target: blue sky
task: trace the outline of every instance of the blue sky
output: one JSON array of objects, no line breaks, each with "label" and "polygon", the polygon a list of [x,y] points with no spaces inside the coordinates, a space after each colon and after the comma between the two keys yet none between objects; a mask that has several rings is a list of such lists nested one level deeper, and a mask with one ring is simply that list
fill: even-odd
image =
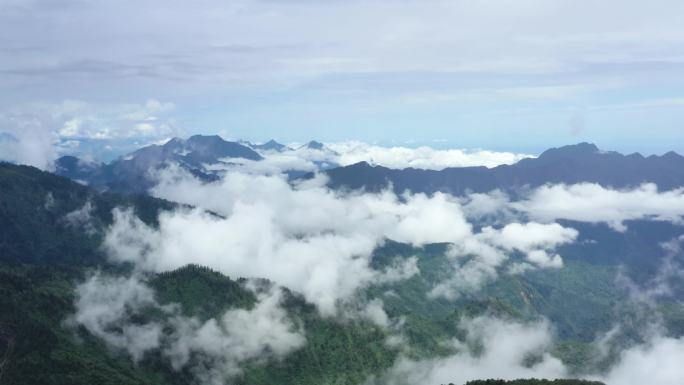
[{"label": "blue sky", "polygon": [[684,150],[684,9],[682,1],[588,0],[435,0],[319,1],[215,0],[185,1],[3,0],[0,7],[0,131],[15,133],[21,131],[75,141],[84,138],[160,140],[168,136],[213,133],[259,141],[274,138],[284,142],[303,141],[313,138],[324,141],[359,140],[383,144],[419,145],[538,152],[548,147],[583,141],[596,142],[600,147],[628,152],[659,153]]}]

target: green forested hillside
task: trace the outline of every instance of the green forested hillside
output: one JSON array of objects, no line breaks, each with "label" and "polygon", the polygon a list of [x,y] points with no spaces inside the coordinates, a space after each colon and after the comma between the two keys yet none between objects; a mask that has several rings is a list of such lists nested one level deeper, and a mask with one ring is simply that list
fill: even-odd
[{"label": "green forested hillside", "polygon": [[[126,354],[109,348],[82,328],[72,329],[63,322],[73,311],[73,285],[83,276],[84,270],[61,267],[17,265],[0,269],[0,347],[2,367],[0,384],[189,384],[195,382],[190,372],[173,373],[167,361],[152,353],[138,365],[134,365]],[[306,331],[307,344],[304,348],[289,355],[284,361],[249,367],[238,383],[253,384],[355,384],[364,380],[368,375],[391,365],[396,352],[385,347],[385,333],[368,322],[339,321],[332,318],[322,319],[313,306],[306,303],[297,295],[289,293],[283,305],[291,315],[301,320]],[[254,295],[237,282],[204,268],[191,266],[154,277],[152,282],[162,303],[181,303],[184,312],[204,318],[214,317],[230,308],[248,308],[254,304]]]},{"label": "green forested hillside", "polygon": [[67,263],[90,264],[103,260],[100,248],[103,227],[112,223],[112,209],[116,207],[131,207],[141,219],[149,224],[155,224],[160,210],[169,210],[175,205],[166,201],[145,196],[135,196],[123,197],[115,194],[99,193],[68,179],[44,172],[32,167],[15,165],[0,162],[0,261],[8,263]]},{"label": "green forested hillside", "polygon": [[[116,206],[130,206],[143,221],[154,226],[159,212],[174,208],[172,203],[148,197],[127,197],[97,192],[63,178],[28,167],[0,164],[0,385],[45,384],[192,384],[197,382],[190,369],[174,371],[168,360],[158,352],[148,352],[139,363],[133,363],[129,355],[110,346],[81,327],[70,325],[66,320],[74,313],[75,287],[97,270],[105,274],[131,274],[127,267],[108,263],[100,247],[104,230],[112,222],[111,211]],[[569,250],[566,265],[561,269],[502,275],[475,293],[467,293],[453,300],[427,298],[434,284],[445,277],[449,260],[445,257],[446,245],[432,245],[419,249],[389,241],[376,251],[372,262],[375,269],[383,269],[400,258],[417,257],[420,274],[402,282],[372,286],[361,295],[367,300],[380,297],[390,318],[403,319],[402,334],[408,344],[402,354],[417,358],[436,357],[453,353],[453,346],[443,342],[462,336],[457,324],[461,318],[487,314],[523,321],[547,318],[553,322],[559,341],[552,352],[574,370],[605,369],[615,356],[602,357],[599,362],[592,342],[599,333],[605,333],[619,320],[629,321],[619,337],[626,344],[639,339],[640,313],[627,300],[627,292],[613,283],[621,269],[603,259],[595,262],[581,257],[582,250]],[[285,290],[282,305],[288,316],[300,325],[305,334],[306,344],[280,360],[269,359],[246,363],[242,374],[230,380],[238,384],[357,384],[393,365],[401,349],[387,344],[388,331],[365,321],[322,316],[298,294]],[[174,271],[145,276],[159,304],[178,304],[182,315],[204,321],[218,317],[229,309],[252,309],[257,299],[241,277],[229,277],[201,266],[190,265]],[[657,307],[671,335],[684,334],[684,307],[678,302],[660,302]],[[582,382],[506,382],[512,384],[586,384]],[[157,317],[154,312],[143,312],[136,317],[141,320]],[[89,210],[85,220],[71,214],[85,208]],[[470,382],[474,385],[502,382]]]},{"label": "green forested hillside", "polygon": [[[172,208],[172,203],[147,197],[122,197],[112,194],[100,194],[66,179],[28,167],[0,163],[0,235],[0,384],[193,384],[191,373],[174,373],[166,361],[155,355],[149,355],[138,365],[133,364],[127,354],[110,348],[82,328],[72,329],[63,322],[74,312],[74,287],[93,271],[120,272],[121,268],[107,264],[99,247],[104,226],[111,223],[111,209],[117,206],[130,206],[145,222],[154,224],[159,211]],[[240,382],[252,384],[293,383],[302,384],[357,384],[373,372],[391,365],[396,353],[384,346],[385,333],[368,322],[339,321],[332,318],[321,318],[313,306],[294,293],[289,293],[284,301],[287,311],[302,321],[308,343],[283,361],[249,367]],[[235,281],[216,272],[197,266],[189,266],[178,270],[153,276],[150,281],[160,303],[179,303],[185,314],[207,319],[218,315],[230,308],[248,308],[254,305],[254,294],[243,287],[244,281]],[[92,222],[83,224],[86,228],[65,223],[64,216],[82,207],[92,201]]]},{"label": "green forested hillside", "polygon": [[142,367],[136,367],[125,354],[111,350],[101,341],[80,330],[71,330],[64,325],[64,321],[73,311],[74,294],[73,289],[75,283],[81,280],[84,272],[81,267],[21,265],[0,267],[0,347],[2,367],[0,374],[0,384],[154,384],[173,384],[173,377],[162,371],[149,371]]}]

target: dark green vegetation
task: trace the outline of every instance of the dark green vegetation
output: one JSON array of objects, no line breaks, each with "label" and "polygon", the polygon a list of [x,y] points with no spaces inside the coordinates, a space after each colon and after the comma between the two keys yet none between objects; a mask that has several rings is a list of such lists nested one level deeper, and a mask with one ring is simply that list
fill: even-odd
[{"label": "dark green vegetation", "polygon": [[[102,239],[102,229],[112,222],[112,209],[116,207],[131,208],[146,223],[155,225],[159,211],[171,209],[175,205],[169,202],[140,195],[126,197],[105,193],[99,194],[86,187],[67,179],[29,167],[0,163],[0,261],[7,263],[41,263],[58,264],[67,263],[92,264],[103,260],[103,253],[99,250]],[[80,210],[84,214],[90,215],[78,215]]]},{"label": "dark green vegetation", "polygon": [[135,367],[127,355],[109,350],[104,343],[82,331],[72,331],[63,326],[63,322],[73,311],[73,284],[82,279],[83,273],[79,268],[16,265],[11,268],[3,267],[0,271],[0,350],[3,354],[0,359],[3,363],[0,375],[0,384],[168,384],[169,373],[151,371]]},{"label": "dark green vegetation", "polygon": [[[648,288],[667,254],[659,245],[681,232],[681,228],[657,222],[629,222],[630,229],[625,233],[616,233],[604,225],[566,224],[580,229],[580,241],[572,246],[561,249],[566,265],[561,269],[545,269],[514,275],[503,274],[479,291],[464,293],[454,301],[439,299],[424,300],[435,282],[444,279],[450,270],[446,267],[450,263],[444,256],[448,245],[432,245],[416,251],[405,245],[389,242],[377,251],[374,259],[377,269],[389,265],[398,254],[403,258],[417,255],[420,274],[398,284],[374,287],[369,290],[370,295],[382,297],[389,316],[406,316],[405,334],[420,355],[442,354],[449,352],[441,342],[459,334],[457,323],[464,316],[470,317],[485,314],[523,321],[534,321],[543,316],[553,323],[555,335],[559,340],[553,351],[575,374],[605,370],[617,359],[618,348],[623,348],[644,341],[644,324],[662,322],[671,336],[684,336],[684,307],[676,298],[682,298],[682,283],[675,279],[671,284],[674,294],[669,297],[659,298],[655,304],[633,302],[626,287],[618,282],[628,279],[636,286]],[[607,356],[602,356],[593,343],[601,334],[608,332],[617,325],[622,325],[614,340],[616,348]],[[625,264],[620,266],[615,260],[614,254],[623,256]],[[673,257],[681,262],[684,257],[680,254]],[[588,242],[593,237],[599,242]]]},{"label": "dark green vegetation", "polygon": [[487,379],[489,380],[481,380],[469,381],[464,385],[604,385],[600,382],[570,379],[558,379],[554,380],[536,379],[522,379],[505,381],[507,380]]},{"label": "dark green vegetation", "polygon": [[[0,384],[192,384],[196,380],[188,368],[176,373],[160,353],[150,352],[136,365],[126,353],[109,347],[82,327],[69,326],[64,322],[74,311],[74,287],[98,269],[105,274],[128,274],[128,267],[108,264],[100,246],[106,226],[111,223],[113,207],[129,207],[145,222],[154,226],[160,212],[174,208],[172,203],[148,197],[99,193],[69,180],[28,167],[0,164]],[[580,241],[561,250],[567,265],[562,269],[501,276],[478,293],[465,293],[454,301],[425,298],[434,284],[448,276],[446,245],[432,245],[419,249],[388,241],[373,257],[374,268],[383,269],[399,258],[417,257],[421,274],[399,283],[371,287],[364,295],[382,298],[389,317],[405,316],[404,334],[409,343],[409,355],[415,357],[439,356],[453,352],[442,342],[461,335],[457,325],[460,318],[488,314],[523,321],[549,317],[560,340],[553,353],[575,370],[605,369],[614,357],[599,357],[591,341],[618,323],[626,324],[617,339],[626,346],[640,338],[639,329],[645,316],[642,307],[627,300],[627,291],[615,284],[617,275],[624,274],[644,286],[656,274],[664,253],[657,245],[682,232],[674,225],[646,222],[633,222],[626,233],[617,233],[602,225],[569,224],[580,229]],[[392,365],[399,351],[385,344],[387,332],[366,322],[323,318],[296,293],[285,292],[283,306],[290,318],[297,321],[306,333],[307,345],[279,361],[247,362],[243,375],[232,381],[239,384],[356,384]],[[161,304],[179,303],[183,314],[205,320],[219,316],[229,309],[254,307],[256,297],[239,277],[228,277],[204,267],[190,265],[178,270],[146,277]],[[675,301],[663,300],[648,312],[660,314],[671,335],[684,334],[684,308]],[[508,382],[511,384],[591,384],[584,382],[528,382]],[[75,214],[90,207],[90,214],[85,221]],[[142,312],[140,321],[160,315]],[[624,270],[617,267],[617,261],[625,262]]]},{"label": "dark green vegetation", "polygon": [[[109,348],[82,328],[74,329],[65,326],[63,322],[74,310],[73,284],[81,279],[84,272],[63,267],[14,266],[0,270],[0,347],[2,367],[0,384],[185,384],[196,383],[190,371],[173,372],[167,362],[156,354],[148,354],[138,366],[134,365],[126,354]],[[288,294],[284,306],[292,316],[301,320],[306,331],[308,342],[304,348],[293,353],[281,362],[272,362],[266,365],[248,365],[244,376],[236,383],[255,384],[291,383],[302,384],[316,384],[335,383],[354,384],[363,381],[369,374],[390,366],[396,353],[384,347],[384,333],[368,323],[340,322],[330,319],[321,319],[313,307],[294,294]],[[152,282],[162,303],[181,303],[184,311],[208,320],[233,307],[252,307],[255,297],[237,282],[210,270],[194,266],[190,266],[154,277]]]}]

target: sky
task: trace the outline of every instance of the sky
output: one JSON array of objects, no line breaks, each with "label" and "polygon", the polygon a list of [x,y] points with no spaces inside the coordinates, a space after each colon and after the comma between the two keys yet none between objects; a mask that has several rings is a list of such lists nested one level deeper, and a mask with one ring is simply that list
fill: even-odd
[{"label": "sky", "polygon": [[374,1],[246,0],[116,0],[0,0],[0,132],[46,135],[68,147],[83,139],[156,141],[173,136],[219,133],[225,137],[261,141],[273,138],[285,142],[360,140],[372,144],[501,150],[536,154],[550,147],[588,140],[607,150],[661,154],[669,150],[684,151],[684,3],[677,0],[547,0],[378,0]]}]

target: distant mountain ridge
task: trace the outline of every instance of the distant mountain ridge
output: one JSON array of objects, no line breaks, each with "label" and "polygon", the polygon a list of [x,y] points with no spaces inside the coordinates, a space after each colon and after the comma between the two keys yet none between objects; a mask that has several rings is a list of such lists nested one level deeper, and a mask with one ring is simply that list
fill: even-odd
[{"label": "distant mountain ridge", "polygon": [[[634,187],[644,183],[656,183],[661,190],[670,190],[684,185],[684,157],[674,152],[645,157],[637,153],[626,155],[612,151],[602,151],[594,144],[580,143],[546,150],[539,157],[524,159],[514,164],[494,167],[460,167],[431,170],[410,168],[394,169],[362,162],[346,166],[339,166],[324,159],[310,158],[320,172],[325,173],[329,179],[328,186],[334,189],[380,191],[391,185],[396,192],[433,193],[438,191],[458,195],[473,192],[487,192],[498,189],[514,194],[524,188],[533,188],[546,184],[572,184],[585,182],[596,183],[606,187],[619,188]],[[245,160],[261,161],[272,152],[335,153],[320,142],[312,141],[294,149],[272,140],[262,144],[224,141],[220,136],[195,135],[186,140],[175,138],[162,145],[152,145],[141,148],[108,164],[89,162],[70,156],[63,156],[56,161],[56,173],[101,190],[123,193],[146,193],[155,183],[151,173],[175,163],[203,181],[217,181],[221,176],[221,167]],[[305,179],[314,177],[314,172],[284,170],[290,178]]]},{"label": "distant mountain ridge", "polygon": [[291,148],[272,139],[267,142],[260,144],[256,144],[248,143],[249,147],[255,150],[259,151],[273,151],[280,152],[284,151],[293,150]]},{"label": "distant mountain ridge", "polygon": [[304,148],[316,150],[321,150],[325,149],[325,145],[323,143],[313,140],[312,140],[300,147],[300,148]]},{"label": "distant mountain ridge", "polygon": [[[503,165],[492,168],[477,167],[446,168],[439,171],[409,168],[400,170],[370,165],[367,161],[329,170],[325,172],[329,179],[328,185],[335,189],[363,189],[367,191],[379,191],[391,185],[396,192],[434,193],[438,191],[459,195],[469,192],[487,192],[497,189],[513,192],[526,187],[536,187],[546,184],[570,184],[588,182],[615,188],[633,187],[647,182],[656,183],[661,190],[670,190],[684,185],[684,157],[673,152],[669,152],[663,155],[645,157],[637,153],[626,155],[615,152],[602,151],[592,143],[580,143],[579,144],[549,149],[536,158],[524,159],[512,165]],[[313,177],[312,173],[304,177]]]},{"label": "distant mountain ridge", "polygon": [[263,159],[256,151],[240,143],[226,141],[217,135],[211,136],[196,135],[185,140],[178,138],[174,138],[162,145],[152,145],[141,148],[108,164],[101,164],[89,163],[72,156],[63,156],[56,161],[56,173],[87,184],[99,190],[106,190],[124,193],[144,193],[155,184],[149,173],[173,163],[178,165],[204,180],[215,180],[218,176],[205,172],[203,165],[210,164],[225,163],[227,159],[238,158],[256,161]]},{"label": "distant mountain ridge", "polygon": [[[98,190],[130,194],[144,194],[157,183],[153,175],[155,171],[165,168],[172,164],[179,166],[204,181],[208,182],[218,180],[226,167],[248,161],[260,161],[270,154],[290,152],[296,154],[304,151],[306,155],[317,154],[311,161],[319,171],[339,166],[335,163],[331,163],[328,158],[337,154],[320,142],[313,140],[295,149],[291,148],[272,139],[265,143],[257,144],[246,141],[229,142],[216,135],[195,135],[187,139],[174,138],[161,145],[154,144],[140,148],[109,163],[99,163],[87,161],[70,155],[60,157],[55,163],[55,173],[88,185]],[[291,169],[282,171],[290,178],[297,178],[305,174],[308,170]]]}]

